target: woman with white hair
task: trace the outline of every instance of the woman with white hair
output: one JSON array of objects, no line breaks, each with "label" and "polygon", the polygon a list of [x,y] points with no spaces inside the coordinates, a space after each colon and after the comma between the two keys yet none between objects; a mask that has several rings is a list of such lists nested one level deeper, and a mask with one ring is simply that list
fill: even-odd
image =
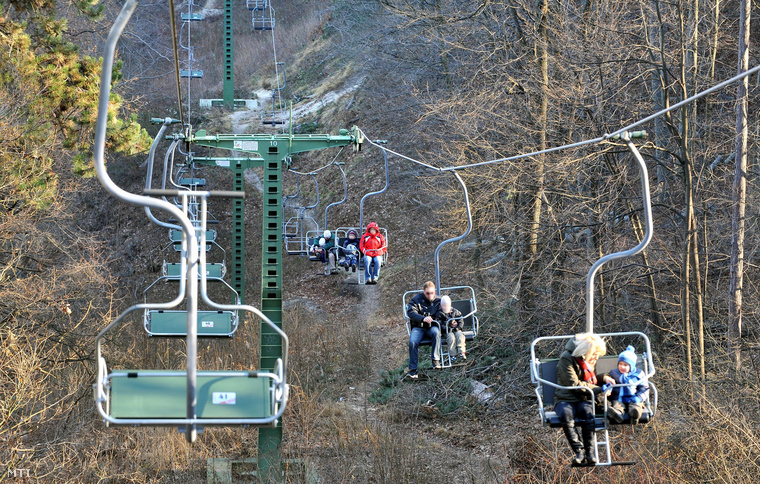
[{"label": "woman with white hair", "polygon": [[[606,354],[606,344],[600,336],[592,333],[580,333],[568,342],[559,360],[557,367],[557,384],[567,388],[557,388],[554,396],[555,404],[554,409],[563,424],[564,433],[573,452],[572,465],[593,465],[597,463],[595,444],[594,402],[596,396],[602,392],[601,382],[615,384],[614,380],[609,375],[595,375],[594,370],[598,358]],[[576,427],[576,417],[580,424],[580,433]],[[571,389],[566,387],[585,387],[576,389]]]}]

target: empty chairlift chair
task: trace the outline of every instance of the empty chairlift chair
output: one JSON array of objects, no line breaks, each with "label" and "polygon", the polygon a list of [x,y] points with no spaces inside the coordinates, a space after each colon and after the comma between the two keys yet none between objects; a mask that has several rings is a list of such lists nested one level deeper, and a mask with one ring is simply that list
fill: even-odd
[{"label": "empty chairlift chair", "polygon": [[[187,321],[186,311],[166,309],[146,309],[144,313],[144,327],[149,336],[182,337],[187,335],[186,321]],[[197,329],[199,337],[232,337],[238,327],[238,314],[233,311],[209,310],[199,310],[197,314]],[[188,267],[183,267],[187,258],[183,257],[179,263],[170,263],[164,262],[162,276],[152,283],[144,292],[144,298],[147,303],[148,291],[162,281],[181,281],[185,276]],[[236,292],[223,278],[225,274],[225,262],[220,263],[205,263],[206,270],[204,274],[199,272],[199,278],[218,282],[224,285],[232,294],[233,300],[240,302]],[[181,251],[182,243],[182,232],[175,229],[170,229],[171,244],[176,250]],[[207,251],[211,245],[208,241],[210,236],[216,239],[216,231],[206,230]],[[200,234],[200,228],[196,228],[196,234]],[[220,250],[224,251],[219,245],[213,242]]]},{"label": "empty chairlift chair", "polygon": [[[107,424],[130,425],[172,425],[184,429],[188,442],[195,441],[198,427],[244,425],[275,426],[286,408],[288,396],[287,374],[288,336],[264,314],[253,306],[215,304],[216,309],[250,312],[280,337],[284,357],[276,359],[271,370],[217,371],[197,371],[198,357],[196,309],[198,300],[198,266],[205,267],[205,250],[198,250],[205,236],[205,199],[214,192],[203,192],[201,242],[197,236],[193,224],[186,214],[168,201],[150,196],[188,196],[179,191],[145,189],[144,195],[130,193],[115,184],[105,169],[105,145],[112,70],[117,42],[138,3],[130,0],[125,3],[107,38],[101,74],[101,90],[93,148],[96,173],[102,186],[119,200],[147,209],[165,212],[177,220],[185,235],[188,247],[182,253],[187,271],[180,269],[187,277],[180,284],[180,291],[174,300],[165,303],[133,305],[98,333],[96,340],[96,380],[93,386],[97,411]],[[109,371],[104,353],[104,342],[109,333],[119,331],[132,314],[147,309],[171,309],[183,301],[187,301],[186,369],[124,369]],[[206,277],[201,277],[201,295],[206,298],[205,289]],[[222,192],[219,196],[238,198],[242,194]]]},{"label": "empty chairlift chair", "polygon": [[[276,330],[283,342],[283,350],[287,348],[287,336],[257,309],[240,304],[236,294],[237,305],[219,305],[215,311],[178,311],[147,303],[130,308],[99,334],[97,339],[98,377],[94,387],[98,411],[108,424],[161,426],[166,425],[186,426],[275,425],[281,415],[287,400],[287,385],[285,379],[285,364],[280,358],[272,371],[198,371],[163,369],[136,370],[128,369],[109,371],[102,353],[103,339],[108,332],[117,328],[131,312],[140,309],[145,310],[145,326],[151,336],[171,336],[186,337],[190,348],[188,325],[191,319],[196,325],[196,337],[213,336],[231,336],[237,328],[237,313],[249,312]],[[200,259],[188,257],[192,250],[182,252],[182,262],[168,266],[160,280],[179,280],[195,276],[189,271],[192,265],[210,268],[208,274],[198,271],[204,301],[210,302],[206,295],[206,282],[210,279],[223,280],[219,264],[206,264],[206,251],[199,251]],[[193,248],[205,241],[205,198],[202,199],[202,231],[192,230],[193,237],[201,233],[200,239],[187,244]],[[188,403],[191,393],[195,398],[194,415],[189,417]],[[188,351],[188,361],[196,357],[196,351]]]},{"label": "empty chairlift chair", "polygon": [[[108,332],[115,329],[124,320],[121,316],[98,335],[97,342],[98,365],[97,380],[94,386],[96,405],[99,413],[107,424],[123,425],[174,426],[183,427],[188,425],[209,426],[253,425],[260,426],[274,426],[285,409],[288,391],[285,376],[286,366],[280,358],[272,371],[197,371],[193,387],[189,379],[187,370],[129,369],[109,370],[102,354],[102,346],[104,338]],[[197,400],[193,418],[188,418],[188,393],[191,388]],[[283,350],[287,351],[287,339],[283,334]],[[240,306],[236,310],[243,311],[252,308]],[[138,307],[134,305],[124,316]]]},{"label": "empty chairlift chair", "polygon": [[[283,227],[283,238],[286,252],[291,255],[307,255],[311,241],[307,235],[307,231],[319,231],[319,225],[313,217],[305,212],[318,206],[320,199],[319,183],[314,172],[309,174],[315,183],[316,197],[316,201],[312,204],[292,207],[297,211],[297,216],[287,220]],[[291,199],[294,198],[300,193],[300,184],[296,194],[287,198]]]},{"label": "empty chairlift chair", "polygon": [[270,4],[267,7],[252,11],[252,25],[254,30],[261,31],[266,31],[273,30],[275,26],[275,13]]}]

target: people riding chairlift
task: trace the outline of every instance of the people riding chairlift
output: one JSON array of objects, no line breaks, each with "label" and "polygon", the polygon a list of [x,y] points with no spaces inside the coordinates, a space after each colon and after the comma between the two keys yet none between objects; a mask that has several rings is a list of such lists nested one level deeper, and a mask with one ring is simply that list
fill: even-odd
[{"label": "people riding chairlift", "polygon": [[331,231],[325,230],[322,237],[317,240],[316,238],[310,250],[310,252],[314,255],[318,256],[320,260],[323,264],[327,264],[327,269],[325,270],[325,274],[331,274],[337,272],[335,265],[335,252],[332,250],[335,246]]},{"label": "people riding chairlift", "polygon": [[412,328],[409,339],[409,371],[407,376],[412,379],[418,379],[418,353],[420,342],[425,338],[432,340],[431,351],[432,368],[438,369],[442,367],[440,359],[441,331],[440,324],[433,318],[440,310],[440,300],[436,295],[436,286],[434,282],[428,280],[423,287],[423,291],[412,298],[407,305],[406,310]]},{"label": "people riding chairlift", "polygon": [[364,256],[364,267],[366,284],[376,284],[379,277],[381,262],[382,264],[382,255],[387,251],[387,244],[385,239],[379,230],[377,222],[370,222],[367,227],[367,231],[362,235],[359,246],[360,250]]},{"label": "people riding chairlift", "polygon": [[[606,344],[601,337],[593,333],[580,333],[568,342],[557,364],[557,384],[565,388],[557,388],[554,395],[555,405],[554,409],[561,421],[566,438],[574,454],[571,461],[571,465],[596,465],[597,461],[595,450],[595,399],[606,397],[609,392],[601,384],[615,384],[615,380],[607,375],[596,375],[594,371],[598,359],[606,354]],[[580,429],[576,429],[576,417],[579,421]],[[577,389],[567,387],[586,387]]]},{"label": "people riding chairlift", "polygon": [[340,253],[338,265],[342,266],[347,271],[351,269],[354,273],[356,270],[360,253],[358,234],[356,230],[350,229],[347,234],[347,237],[342,246],[343,247],[339,249]]}]

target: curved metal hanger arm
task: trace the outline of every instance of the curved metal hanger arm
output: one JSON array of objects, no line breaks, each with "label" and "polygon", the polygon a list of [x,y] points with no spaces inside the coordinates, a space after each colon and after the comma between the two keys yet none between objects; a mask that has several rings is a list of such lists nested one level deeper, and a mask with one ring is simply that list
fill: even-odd
[{"label": "curved metal hanger arm", "polygon": [[389,185],[389,177],[388,160],[387,149],[380,147],[382,151],[384,157],[385,169],[385,185],[383,189],[378,191],[368,193],[361,198],[360,205],[360,216],[359,227],[362,231],[364,229],[363,214],[363,208],[365,200],[369,197],[374,195],[378,195],[384,193],[388,189]]},{"label": "curved metal hanger arm", "polygon": [[324,224],[324,228],[328,231],[328,212],[329,208],[335,206],[340,205],[346,202],[347,198],[347,180],[345,172],[342,167],[342,163],[333,163],[337,166],[341,173],[343,178],[343,184],[344,192],[342,200],[338,201],[339,202],[334,202],[326,206],[325,211],[324,220],[325,220]]},{"label": "curved metal hanger arm", "polygon": [[453,238],[445,240],[436,247],[434,255],[435,265],[435,277],[436,289],[440,290],[441,286],[440,281],[440,270],[439,257],[441,249],[447,244],[461,240],[468,236],[471,231],[473,223],[468,191],[466,185],[457,171],[452,172],[461,185],[463,190],[466,211],[468,224],[466,231],[462,234]]},{"label": "curved metal hanger arm", "polygon": [[639,244],[630,249],[606,255],[602,257],[593,264],[588,273],[586,283],[587,302],[586,321],[586,332],[593,332],[594,320],[594,277],[601,267],[608,261],[620,259],[632,256],[637,254],[644,250],[651,240],[653,232],[652,209],[648,176],[648,171],[642,156],[635,145],[631,142],[631,137],[638,137],[642,138],[646,136],[646,132],[625,132],[620,134],[620,138],[626,142],[628,148],[633,155],[639,167],[640,171],[641,185],[645,224],[645,233]]}]

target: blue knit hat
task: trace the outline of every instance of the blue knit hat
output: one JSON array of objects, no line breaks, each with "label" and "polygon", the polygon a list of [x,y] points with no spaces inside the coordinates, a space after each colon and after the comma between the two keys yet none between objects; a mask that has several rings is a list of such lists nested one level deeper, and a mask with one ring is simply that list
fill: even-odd
[{"label": "blue knit hat", "polygon": [[619,362],[622,361],[626,363],[630,366],[630,370],[631,372],[635,371],[637,358],[634,347],[629,345],[619,356]]}]

